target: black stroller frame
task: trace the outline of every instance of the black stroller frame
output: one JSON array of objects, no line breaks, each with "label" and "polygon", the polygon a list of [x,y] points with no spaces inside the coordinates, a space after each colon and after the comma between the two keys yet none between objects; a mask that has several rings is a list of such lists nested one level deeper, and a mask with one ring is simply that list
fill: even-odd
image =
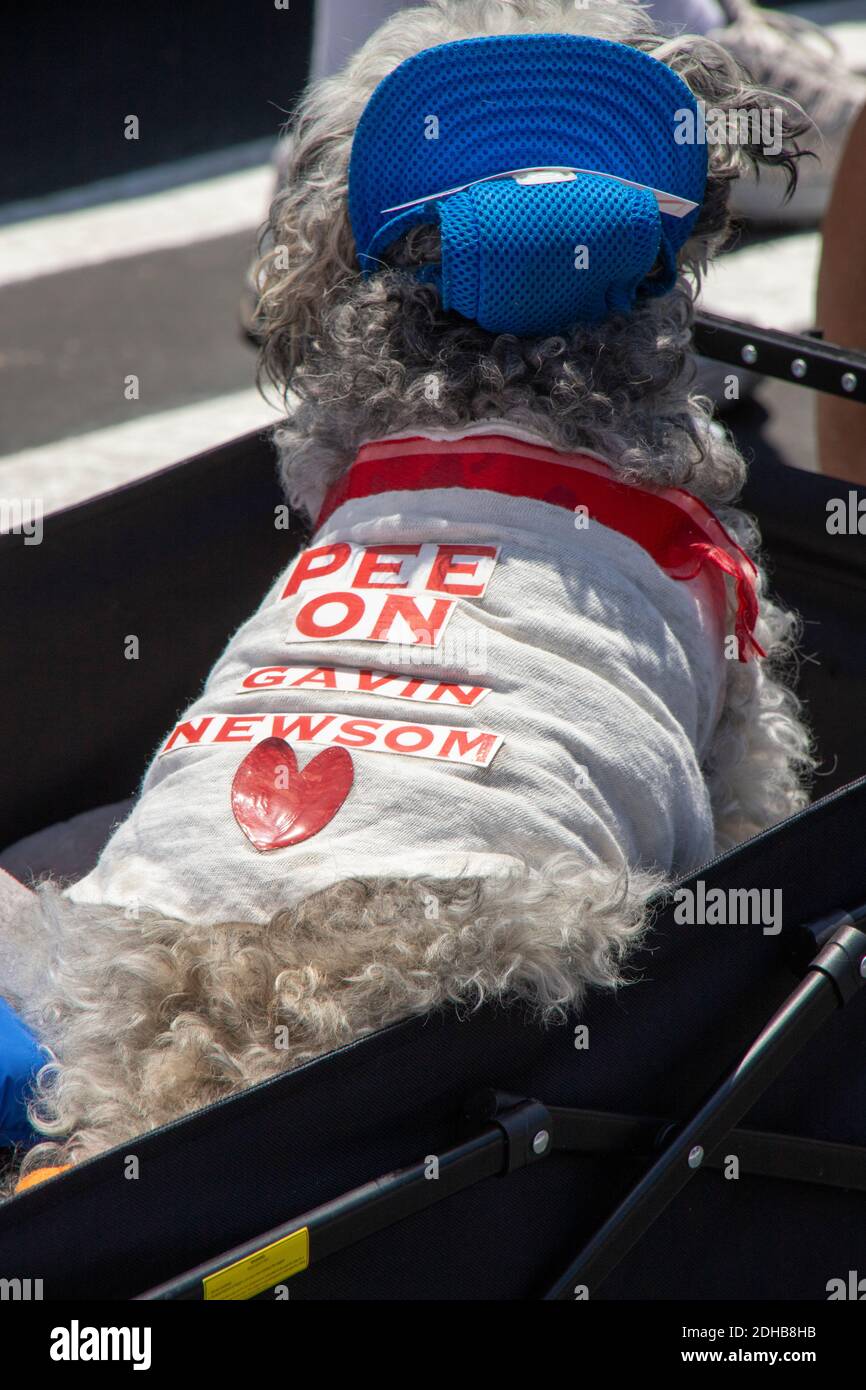
[{"label": "black stroller frame", "polygon": [[252,1297],[274,1286],[300,1266],[304,1268],[482,1180],[540,1162],[552,1152],[627,1153],[637,1157],[662,1151],[604,1224],[544,1295],[548,1301],[594,1297],[601,1283],[701,1166],[722,1166],[733,1150],[746,1171],[764,1176],[866,1191],[866,1149],[733,1128],[833,1011],[843,1007],[866,983],[866,903],[860,908],[808,924],[804,930],[820,947],[799,985],[777,1011],[726,1080],[686,1124],[676,1125],[643,1117],[561,1108],[491,1090],[468,1099],[465,1120],[488,1124],[436,1158],[437,1181],[430,1181],[429,1159],[381,1177],[141,1295],[142,1300]]},{"label": "black stroller frame", "polygon": [[[769,878],[793,872],[799,908],[780,941],[758,940],[744,948],[747,967],[772,972],[774,1009],[751,997],[725,1038],[730,1063],[707,1087],[707,1069],[718,1065],[717,1048],[706,1043],[699,1020],[684,1104],[648,1115],[635,1107],[547,1104],[531,1088],[497,1087],[534,1067],[518,1065],[513,1016],[486,1008],[467,1033],[480,1039],[477,1057],[467,1060],[467,1089],[455,1113],[461,1077],[448,1074],[447,1098],[425,1081],[442,1113],[430,1120],[431,1152],[383,1173],[368,1156],[364,1166],[378,1175],[347,1187],[330,1175],[325,1200],[294,1204],[289,1193],[247,1205],[299,1213],[269,1224],[253,1209],[225,1222],[227,1235],[245,1227],[243,1239],[226,1239],[186,1222],[175,1254],[142,1237],[140,1268],[130,1252],[117,1250],[84,1283],[89,1295],[131,1297],[140,1301],[250,1299],[317,1272],[310,1296],[359,1296],[362,1282],[347,1253],[462,1198],[501,1177],[554,1166],[563,1154],[585,1166],[604,1159],[618,1169],[613,1181],[599,1185],[616,1196],[605,1219],[579,1222],[585,1233],[565,1261],[561,1235],[527,1279],[524,1271],[497,1296],[568,1300],[624,1296],[609,1292],[611,1277],[699,1174],[723,1171],[735,1159],[738,1173],[756,1182],[835,1195],[866,1194],[866,1132],[855,1143],[741,1124],[822,1031],[833,1033],[829,1046],[839,1056],[837,1014],[855,1001],[866,983],[866,864],[856,859],[855,814],[866,810],[866,778],[845,782],[866,767],[866,740],[856,741],[855,716],[866,680],[862,666],[829,697],[810,667],[817,705],[837,706],[823,728],[847,753],[834,790],[814,806],[704,867],[703,876],[723,883],[745,864]],[[175,507],[194,509],[205,477],[211,490],[205,537],[196,535],[191,514],[175,524],[173,537],[212,554],[242,522],[234,505],[240,471],[254,510],[265,516],[275,493],[265,440],[250,438],[47,520],[46,531],[56,528],[53,556],[31,595],[37,612],[57,596],[57,569],[81,543],[81,525],[100,525],[105,554],[84,580],[91,593],[104,592],[102,569],[129,555],[129,517],[147,490],[153,516],[165,516],[170,488],[181,489]],[[345,1098],[365,1056],[373,1066],[421,1049],[430,1020],[411,1020],[157,1132],[134,1146],[160,1170],[161,1194],[179,1164],[186,1184],[196,1169],[177,1146],[215,1151],[211,1133],[233,1121],[235,1137],[270,1096],[289,1111],[311,1103],[298,1087],[324,1082]],[[695,345],[707,356],[866,402],[866,358],[812,338],[771,332],[707,315],[698,315]],[[143,721],[125,762],[116,758],[122,720],[118,682],[103,699],[101,736],[76,756],[94,791],[109,801],[137,770],[140,748],[159,734],[166,709],[182,706],[187,677],[205,668],[222,632],[184,646],[150,693],[158,711]],[[798,569],[811,564],[807,582],[830,567],[819,525],[792,547],[789,542],[805,487],[817,490],[816,519],[834,480],[787,476],[782,496],[776,487],[785,468],[770,461],[761,469],[753,499],[785,598],[799,602]],[[4,1269],[20,1254],[22,1276],[30,1271],[54,1214],[66,1205],[80,1234],[89,1218],[87,1182],[104,1184],[120,1152],[112,1151],[0,1210],[0,1258]],[[866,568],[853,536],[837,550],[861,616],[866,615]],[[450,1020],[434,1036],[447,1071],[466,1038],[466,1022]],[[728,942],[720,939],[705,962],[695,954],[699,991],[727,969]],[[55,611],[53,636],[71,652],[85,640],[85,625]],[[285,563],[270,526],[257,532],[263,576]],[[9,839],[40,826],[38,797],[2,828]],[[845,629],[832,631],[837,608],[827,604],[830,666],[848,652]],[[804,865],[811,834],[820,834],[825,873],[820,884]],[[229,621],[243,618],[248,596],[234,592],[226,578],[223,597]],[[190,597],[161,592],[162,627],[179,615]],[[213,569],[197,559],[191,564],[193,599],[213,580]],[[69,1251],[59,1258],[58,1288],[68,1291],[78,1280]],[[21,723],[39,718],[25,679],[15,714]],[[159,1198],[130,1198],[132,1217],[155,1219]],[[0,560],[23,565],[18,537],[0,542]],[[116,622],[129,624],[135,602],[124,589]],[[227,1189],[217,1183],[199,1213],[215,1212]],[[775,504],[764,513],[761,474],[773,485]],[[256,1144],[251,1158],[260,1174],[273,1162]],[[343,1260],[333,1293],[326,1284],[328,1265]],[[86,690],[73,696],[72,722],[90,698]],[[670,923],[671,891],[653,907]],[[56,698],[49,672],[42,708]],[[454,1141],[441,1144],[446,1110]],[[498,1051],[512,1059],[497,1070],[491,1059]],[[299,1185],[314,1193],[319,1180],[311,1176]],[[856,1228],[866,1233],[866,1199]],[[671,959],[662,931],[661,961]],[[862,996],[851,1012],[863,1021]],[[623,1188],[622,1165],[635,1174]],[[578,1179],[558,1178],[562,1192]],[[658,965],[651,949],[642,964]],[[408,1247],[397,1243],[397,1265]],[[400,1143],[411,1154],[408,1132]]]},{"label": "black stroller frame", "polygon": [[801,335],[772,330],[700,311],[695,317],[694,344],[696,350],[707,357],[781,380],[787,380],[826,393],[866,403],[866,355],[822,341],[822,334]]}]

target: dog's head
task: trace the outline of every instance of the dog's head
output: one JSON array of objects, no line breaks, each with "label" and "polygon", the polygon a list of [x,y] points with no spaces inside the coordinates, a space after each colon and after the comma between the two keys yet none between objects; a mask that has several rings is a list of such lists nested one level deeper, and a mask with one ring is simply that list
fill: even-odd
[{"label": "dog's head", "polygon": [[[263,369],[275,384],[332,410],[329,425],[309,413],[301,428],[329,439],[324,453],[349,454],[363,435],[425,422],[448,426],[489,414],[527,416],[543,400],[553,439],[599,448],[603,418],[635,416],[633,431],[608,440],[622,459],[638,438],[663,455],[684,363],[695,283],[729,230],[729,188],[739,173],[756,164],[782,164],[794,178],[795,140],[806,123],[774,96],[753,86],[724,48],[704,38],[662,39],[634,0],[432,0],[424,6],[402,10],[381,26],[339,74],[312,85],[302,97],[293,125],[285,186],[274,202],[260,272]],[[588,252],[587,275],[546,275],[543,243],[534,246],[533,296],[521,295],[522,254],[515,255],[515,208],[537,213],[564,243],[572,227],[596,220],[571,250]],[[528,196],[495,175],[558,165],[563,183],[538,174]],[[478,269],[478,246],[495,255],[501,235],[503,278],[495,295]],[[463,141],[451,143],[444,113],[459,114]],[[642,403],[650,395],[658,426],[647,426]],[[599,270],[598,237],[608,235],[606,266]],[[306,486],[293,499],[309,508]]]}]

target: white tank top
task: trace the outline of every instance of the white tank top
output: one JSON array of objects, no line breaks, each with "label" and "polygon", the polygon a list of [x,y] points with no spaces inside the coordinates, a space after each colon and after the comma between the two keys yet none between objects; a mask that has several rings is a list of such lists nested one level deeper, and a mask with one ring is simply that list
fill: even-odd
[{"label": "white tank top", "polygon": [[[535,868],[563,850],[597,863],[686,872],[712,855],[714,827],[701,765],[718,720],[725,683],[726,598],[721,569],[742,564],[742,555],[707,508],[685,493],[625,487],[599,459],[562,453],[520,430],[489,422],[458,434],[421,432],[368,443],[328,500],[309,546],[291,561],[256,613],[233,636],[198,698],[166,738],[146,773],[135,808],[110,839],[95,869],[67,891],[74,901],[151,910],[195,923],[258,922],[337,882],[351,877],[493,875],[522,858]],[[649,514],[661,499],[692,537],[686,558]],[[728,561],[707,562],[714,546]],[[627,526],[652,533],[636,541]],[[747,568],[740,597],[750,596]]]}]

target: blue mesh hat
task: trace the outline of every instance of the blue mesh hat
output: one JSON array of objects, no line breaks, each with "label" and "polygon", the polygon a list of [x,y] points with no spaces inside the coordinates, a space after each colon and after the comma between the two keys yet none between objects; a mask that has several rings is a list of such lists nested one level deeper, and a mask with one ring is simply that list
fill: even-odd
[{"label": "blue mesh hat", "polygon": [[360,118],[353,141],[349,173],[349,212],[361,270],[366,276],[381,268],[381,253],[414,225],[439,223],[442,261],[417,273],[440,289],[442,304],[492,331],[527,336],[560,332],[633,309],[638,294],[666,294],[676,281],[676,255],[693,230],[706,185],[707,153],[704,143],[678,143],[686,111],[697,129],[697,101],[685,82],[662,62],[637,49],[598,38],[566,34],[514,34],[465,39],[426,49],[400,64],[377,86]]}]

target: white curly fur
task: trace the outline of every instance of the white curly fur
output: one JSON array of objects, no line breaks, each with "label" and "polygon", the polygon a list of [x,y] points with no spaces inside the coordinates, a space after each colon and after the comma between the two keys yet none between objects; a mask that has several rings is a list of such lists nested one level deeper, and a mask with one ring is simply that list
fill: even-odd
[{"label": "white curly fur", "polygon": [[[32,1115],[45,1140],[24,1159],[25,1172],[48,1163],[74,1162],[396,1020],[448,1004],[470,1011],[486,1000],[525,1000],[548,1020],[579,1003],[587,986],[611,987],[622,981],[621,960],[646,925],[646,903],[660,876],[587,869],[579,856],[559,855],[505,879],[345,881],[260,926],[230,923],[214,928],[72,904],[50,883],[43,884],[31,908],[1,929],[0,984],[53,1050],[56,1061],[42,1073]],[[297,112],[286,190],[275,200],[261,275],[265,369],[287,393],[288,419],[279,434],[287,496],[312,516],[327,486],[349,465],[362,438],[430,424],[451,427],[490,416],[530,426],[559,447],[595,449],[630,480],[683,484],[710,503],[741,544],[757,557],[757,536],[748,518],[730,505],[743,482],[744,464],[731,443],[709,432],[709,404],[690,395],[689,335],[695,286],[707,258],[726,236],[728,185],[745,163],[763,159],[760,150],[714,145],[707,195],[695,235],[681,254],[681,277],[672,295],[641,305],[632,316],[563,338],[525,341],[489,334],[441,310],[435,291],[406,271],[436,252],[436,232],[419,228],[389,252],[380,274],[361,282],[345,206],[349,149],[355,124],[375,84],[403,59],[428,46],[473,34],[539,31],[590,33],[643,47],[679,70],[699,97],[721,107],[769,103],[716,44],[692,38],[662,42],[631,0],[594,0],[584,9],[564,0],[435,0],[390,18],[339,74],[310,88]],[[811,761],[809,739],[788,683],[797,630],[795,619],[770,601],[761,574],[758,638],[769,654],[766,662],[728,663],[726,701],[705,769],[714,811],[717,849],[725,849],[803,806]],[[423,387],[432,370],[440,381],[435,407]],[[287,249],[290,270],[279,269],[276,252]]]}]

